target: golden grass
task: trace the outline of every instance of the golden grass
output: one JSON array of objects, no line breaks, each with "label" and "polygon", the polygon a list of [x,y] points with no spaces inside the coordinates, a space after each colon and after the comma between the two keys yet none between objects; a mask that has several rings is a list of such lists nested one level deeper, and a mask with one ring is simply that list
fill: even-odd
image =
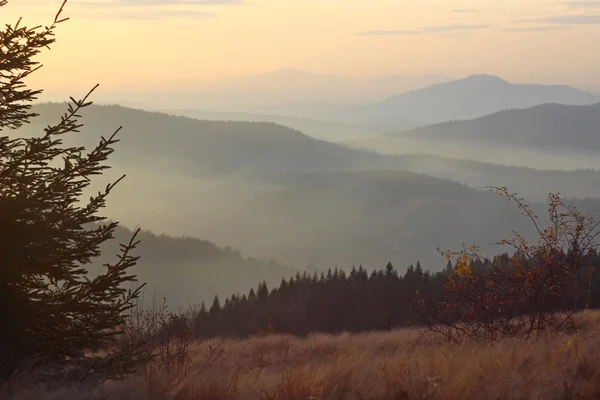
[{"label": "golden grass", "polygon": [[400,330],[382,333],[327,335],[318,334],[302,339],[284,336],[270,336],[239,340],[209,341],[195,344],[192,350],[192,364],[175,379],[155,374],[140,374],[122,382],[110,383],[92,393],[81,388],[65,388],[43,393],[39,391],[20,394],[19,399],[64,400],[89,398],[98,399],[158,399],[197,400],[238,399],[242,400],[377,399],[488,399],[492,400],[511,399],[600,399],[600,312],[586,312],[578,316],[578,324],[582,329],[571,334],[549,334],[538,340],[508,339],[492,344],[467,343],[457,346],[422,337],[417,330]]}]

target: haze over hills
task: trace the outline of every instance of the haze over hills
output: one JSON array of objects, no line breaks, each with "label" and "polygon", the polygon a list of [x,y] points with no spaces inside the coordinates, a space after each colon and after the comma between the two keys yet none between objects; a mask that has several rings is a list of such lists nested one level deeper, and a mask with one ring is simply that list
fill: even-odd
[{"label": "haze over hills", "polygon": [[472,120],[452,121],[420,127],[413,130],[375,137],[352,140],[344,143],[350,147],[373,150],[383,154],[400,154],[409,151],[471,159],[476,158],[484,161],[542,168],[554,169],[600,168],[598,153],[600,149],[600,137],[597,130],[600,125],[600,103],[591,105],[575,106],[556,104],[543,104],[531,108],[506,110]]},{"label": "haze over hills", "polygon": [[[255,93],[259,97],[253,102],[252,107],[292,103],[315,103],[360,104],[387,97],[392,95],[426,87],[433,84],[451,81],[449,77],[443,74],[436,74],[412,77],[396,75],[371,78],[347,78],[331,75],[312,74],[294,68],[288,67],[264,74],[235,80],[220,84],[213,85],[216,91],[223,91],[233,93]],[[272,96],[270,103],[262,100],[268,93]]]},{"label": "haze over hills", "polygon": [[[214,294],[224,298],[232,293],[246,293],[260,281],[265,280],[270,286],[279,283],[282,277],[294,275],[298,270],[272,260],[261,260],[243,255],[237,250],[227,247],[220,247],[208,241],[189,237],[178,237],[154,234],[143,229],[136,238],[140,241],[135,253],[144,261],[136,266],[134,271],[140,283],[147,282],[144,292],[145,301],[156,301],[161,302],[163,297],[167,298],[170,306],[185,307],[189,304],[198,305],[203,301],[210,305]],[[99,268],[99,263],[114,262],[119,243],[127,243],[134,232],[129,229],[121,226],[116,229],[114,240],[103,243],[102,256],[94,261],[94,268]]]},{"label": "haze over hills", "polygon": [[284,257],[300,267],[309,262],[321,268],[333,265],[346,269],[353,265],[361,264],[369,269],[391,261],[402,270],[419,259],[427,269],[438,270],[444,262],[435,249],[439,246],[460,246],[463,241],[469,242],[481,238],[490,243],[510,231],[510,226],[524,228],[518,211],[510,209],[502,200],[484,191],[477,191],[455,182],[404,171],[366,171],[302,175],[283,179],[279,191],[258,197],[243,210],[224,222],[215,234],[227,236],[229,241],[236,246],[243,246],[259,253],[269,252],[278,258]]},{"label": "haze over hills", "polygon": [[[435,246],[448,246],[451,238],[489,242],[501,233],[510,234],[509,225],[521,221],[518,213],[508,219],[509,205],[495,200],[457,182],[472,186],[507,185],[530,200],[543,201],[549,191],[559,191],[574,197],[600,196],[600,173],[594,170],[574,171],[546,171],[419,155],[385,156],[314,139],[298,131],[271,123],[205,121],[113,106],[92,106],[81,113],[86,123],[81,133],[68,138],[80,144],[94,145],[100,136],[110,134],[109,127],[124,126],[113,159],[115,169],[106,174],[109,180],[126,171],[130,178],[113,192],[106,214],[130,226],[138,224],[144,228],[173,235],[191,235],[209,240],[221,246],[232,246],[256,257],[274,257],[301,269],[310,261],[322,269],[337,265],[345,268],[361,261],[367,268],[378,268],[390,258],[401,270],[410,262],[429,260],[431,269],[437,268]],[[41,104],[34,109],[42,115],[16,133],[31,134],[54,122],[64,109],[65,104]]]},{"label": "haze over hills", "polygon": [[[161,176],[174,175],[181,181],[199,178],[221,183],[231,179],[236,180],[236,185],[246,187],[268,185],[279,176],[292,174],[325,173],[364,170],[407,170],[458,181],[474,186],[481,186],[487,183],[509,184],[532,200],[544,199],[549,190],[558,190],[576,197],[599,196],[595,171],[543,171],[441,157],[418,155],[386,156],[370,151],[356,150],[337,144],[314,139],[298,131],[271,123],[206,121],[114,106],[92,106],[83,112],[86,124],[81,133],[69,139],[85,145],[94,145],[100,136],[108,134],[106,121],[111,121],[110,127],[126,126],[120,133],[121,141],[113,157],[114,163],[131,168],[147,167],[158,171]],[[42,115],[21,129],[22,134],[34,134],[41,131],[47,124],[56,122],[66,105],[54,103],[37,105],[34,110]],[[474,153],[468,155],[475,160],[483,155]],[[238,181],[244,177],[243,185]]]},{"label": "haze over hills", "polygon": [[462,79],[432,85],[396,95],[374,103],[351,106],[336,104],[291,104],[268,107],[260,107],[256,109],[266,113],[321,119],[328,115],[329,119],[357,123],[365,123],[398,131],[406,129],[407,125],[423,125],[448,121],[475,118],[503,110],[527,108],[546,103],[556,103],[570,105],[588,105],[600,102],[600,96],[566,86],[554,85],[514,84],[495,76],[487,75],[472,75]]},{"label": "haze over hills", "polygon": [[[205,111],[193,109],[164,109],[163,112],[174,115],[184,116],[201,120],[228,121],[270,122],[285,126],[301,132],[316,139],[335,142],[356,139],[374,137],[389,134],[393,132],[382,128],[365,124],[355,123],[356,124],[323,120],[316,120],[278,115],[254,114],[250,113],[216,112]],[[405,128],[414,127],[408,124]]]},{"label": "haze over hills", "polygon": [[[411,78],[401,77],[386,77],[360,80],[306,73],[293,68],[286,68],[267,74],[214,83],[202,89],[196,89],[192,84],[179,90],[138,93],[99,93],[97,102],[106,103],[119,102],[124,105],[133,105],[149,110],[179,110],[179,114],[187,115],[200,113],[210,119],[225,118],[241,119],[244,113],[249,120],[258,121],[284,122],[275,118],[290,117],[311,120],[312,129],[323,138],[336,139],[338,134],[323,134],[324,127],[314,127],[317,121],[329,124],[340,122],[347,124],[368,125],[369,129],[401,131],[435,123],[476,118],[503,110],[527,108],[546,103],[555,103],[569,105],[588,105],[600,102],[600,95],[560,85],[514,84],[495,76],[487,75],[472,75],[465,78],[451,81],[445,75],[435,75]],[[207,112],[222,112],[230,115],[207,117]],[[348,137],[338,140],[350,140],[358,137],[356,132],[349,132]],[[294,127],[303,121],[296,120]],[[364,138],[369,132],[359,135]]]},{"label": "haze over hills", "polygon": [[[175,85],[168,89],[140,90],[98,91],[94,96],[96,103],[115,103],[124,105],[145,104],[144,108],[153,109],[176,108],[188,108],[225,112],[246,112],[253,111],[255,107],[264,107],[298,102],[307,103],[333,103],[342,105],[366,103],[407,91],[425,87],[437,83],[446,82],[451,79],[443,74],[435,74],[419,76],[407,76],[395,75],[370,78],[350,78],[306,72],[293,67],[286,67],[262,74],[204,82],[188,82],[183,86]],[[73,93],[44,93],[42,98],[46,101],[56,101],[67,98]]]},{"label": "haze over hills", "polygon": [[391,93],[403,92],[420,88],[437,83],[447,82],[451,79],[443,74],[436,74],[411,77],[398,75],[369,78],[348,78],[332,75],[310,73],[291,67],[286,67],[268,73],[236,79],[204,86],[232,92],[236,91],[245,92],[278,94],[286,97],[286,101],[341,101],[345,102],[352,101],[364,101],[370,98],[374,99],[387,96]]},{"label": "haze over hills", "polygon": [[[527,232],[520,214],[501,199],[465,186],[505,185],[533,200],[541,201],[549,191],[560,191],[572,197],[600,197],[600,172],[592,170],[572,171],[546,171],[424,155],[385,156],[311,138],[301,132],[272,123],[206,121],[114,106],[93,106],[81,112],[86,124],[81,132],[64,139],[90,146],[121,124],[125,127],[113,158],[115,168],[105,177],[112,180],[125,171],[130,177],[112,194],[106,214],[130,226],[140,224],[143,228],[176,236],[191,235],[209,240],[178,239],[144,233],[140,253],[146,261],[139,277],[157,287],[159,295],[168,295],[172,304],[183,305],[188,301],[206,300],[215,293],[243,292],[263,278],[273,282],[293,273],[294,269],[258,260],[274,257],[301,269],[311,264],[322,270],[336,265],[345,269],[361,263],[368,269],[381,268],[388,261],[394,262],[400,271],[418,260],[433,271],[442,268],[444,262],[434,248],[459,246],[464,242],[490,243],[510,233],[511,228]],[[38,133],[48,124],[56,122],[66,104],[39,104],[33,109],[42,115],[14,133],[26,135]],[[600,200],[582,201],[583,209],[599,208]],[[256,258],[245,258],[235,251],[213,245],[236,247]],[[491,253],[497,250],[493,247],[485,247]],[[535,207],[542,215],[543,206]],[[129,232],[123,231],[123,241]],[[569,110],[579,107],[562,107]]]},{"label": "haze over hills", "polygon": [[[156,166],[186,175],[199,176],[215,176],[233,174],[268,175],[274,172],[322,172],[352,169],[359,163],[367,163],[379,159],[377,155],[351,149],[328,142],[316,140],[298,131],[272,123],[207,121],[115,106],[93,106],[83,111],[82,115],[86,120],[85,132],[79,137],[68,138],[76,141],[80,140],[86,145],[95,144],[100,136],[107,134],[107,120],[111,127],[126,126],[121,133],[120,151],[116,152],[113,159],[116,163],[126,165],[140,165],[140,160],[151,160]],[[35,111],[41,115],[22,129],[22,134],[34,134],[50,123],[54,123],[67,105],[58,103],[36,105]]]}]

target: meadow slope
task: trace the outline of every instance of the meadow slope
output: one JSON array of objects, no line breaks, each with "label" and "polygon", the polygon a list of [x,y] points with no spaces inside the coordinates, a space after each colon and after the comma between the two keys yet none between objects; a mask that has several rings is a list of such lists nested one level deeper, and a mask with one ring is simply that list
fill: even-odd
[{"label": "meadow slope", "polygon": [[578,316],[579,331],[568,334],[551,334],[536,340],[508,339],[492,344],[465,343],[457,346],[437,341],[417,330],[400,330],[388,332],[329,336],[317,334],[304,338],[280,336],[265,336],[242,340],[215,340],[197,343],[191,348],[192,358],[183,368],[162,373],[160,368],[149,369],[120,383],[109,383],[93,393],[85,388],[52,388],[23,392],[19,400],[79,399],[176,399],[181,400],[254,399],[274,400],[343,399],[538,399],[542,400],[591,399],[600,397],[600,312],[587,311]]}]

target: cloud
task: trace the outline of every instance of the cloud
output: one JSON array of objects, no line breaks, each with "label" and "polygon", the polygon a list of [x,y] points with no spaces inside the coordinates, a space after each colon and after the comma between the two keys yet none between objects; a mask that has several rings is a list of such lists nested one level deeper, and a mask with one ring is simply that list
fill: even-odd
[{"label": "cloud", "polygon": [[370,36],[377,36],[408,35],[418,34],[419,32],[415,31],[405,30],[373,30],[371,31],[366,31],[357,33],[357,35]]},{"label": "cloud", "polygon": [[600,8],[600,1],[569,1],[564,3],[567,7],[572,8],[579,8],[577,9],[586,8]]},{"label": "cloud", "polygon": [[126,20],[130,21],[135,20],[143,21],[154,20],[165,20],[174,19],[178,20],[185,19],[203,19],[212,17],[216,15],[215,13],[192,10],[176,9],[134,9],[125,8],[117,10],[103,9],[80,9],[71,11],[68,15],[78,18],[105,19],[116,20]]},{"label": "cloud", "polygon": [[478,11],[477,9],[469,8],[459,8],[455,9],[449,10],[450,13],[473,13]]},{"label": "cloud", "polygon": [[463,31],[488,29],[492,27],[491,25],[479,25],[457,24],[448,24],[450,25],[428,26],[413,30],[375,30],[356,33],[357,35],[368,36],[385,36],[416,35],[436,33],[454,33]]},{"label": "cloud", "polygon": [[75,0],[69,3],[75,6],[70,12],[83,18],[104,19],[139,20],[202,19],[212,17],[217,14],[198,8],[209,6],[222,6],[246,4],[244,0]]},{"label": "cloud", "polygon": [[548,17],[534,19],[522,20],[518,22],[528,22],[545,23],[563,25],[593,25],[600,24],[600,14],[589,14],[587,15],[563,15]]},{"label": "cloud", "polygon": [[244,4],[245,0],[109,0],[105,1],[91,0],[79,0],[72,3],[79,6],[102,7],[131,6],[207,6],[230,5],[237,5]]},{"label": "cloud", "polygon": [[423,32],[427,33],[436,32],[452,32],[470,30],[475,30],[488,29],[492,27],[491,25],[479,25],[457,24],[449,24],[451,25],[432,26],[423,28]]},{"label": "cloud", "polygon": [[106,14],[105,17],[110,17],[111,19],[142,20],[154,20],[177,19],[201,19],[213,17],[216,14],[208,12],[193,11],[187,10],[137,10],[135,11],[114,13]]},{"label": "cloud", "polygon": [[570,26],[562,25],[558,25],[556,26],[532,26],[528,27],[510,28],[502,29],[502,31],[509,32],[537,32],[552,31],[569,29],[571,28]]}]

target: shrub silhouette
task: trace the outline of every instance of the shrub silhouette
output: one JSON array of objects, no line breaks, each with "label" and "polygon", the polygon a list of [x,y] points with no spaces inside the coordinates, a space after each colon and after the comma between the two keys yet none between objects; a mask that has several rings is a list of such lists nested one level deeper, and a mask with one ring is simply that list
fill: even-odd
[{"label": "shrub silhouette", "polygon": [[[134,349],[107,349],[108,341],[114,337],[126,319],[125,311],[132,307],[140,290],[126,290],[123,285],[136,279],[129,271],[139,259],[130,253],[136,247],[135,234],[129,243],[121,246],[121,251],[114,263],[104,265],[104,269],[95,277],[89,277],[86,267],[100,254],[99,246],[112,238],[118,223],[108,221],[97,213],[105,206],[106,198],[120,179],[86,201],[81,197],[95,175],[101,175],[108,167],[105,163],[113,150],[118,130],[107,139],[102,138],[94,149],[85,154],[85,147],[64,147],[61,139],[64,135],[75,132],[81,127],[78,112],[89,105],[88,97],[95,88],[81,100],[70,99],[72,103],[56,125],[47,127],[39,137],[21,138],[15,130],[36,116],[30,110],[31,104],[42,91],[27,89],[23,80],[41,67],[33,58],[54,42],[54,30],[60,22],[65,0],[50,27],[25,28],[19,21],[0,30],[0,383],[26,365],[30,368],[43,363],[45,371],[67,370],[71,374],[97,372],[112,376],[128,371],[140,359]],[[104,350],[101,356],[91,356],[97,350]],[[7,2],[0,1],[0,9]]]}]

